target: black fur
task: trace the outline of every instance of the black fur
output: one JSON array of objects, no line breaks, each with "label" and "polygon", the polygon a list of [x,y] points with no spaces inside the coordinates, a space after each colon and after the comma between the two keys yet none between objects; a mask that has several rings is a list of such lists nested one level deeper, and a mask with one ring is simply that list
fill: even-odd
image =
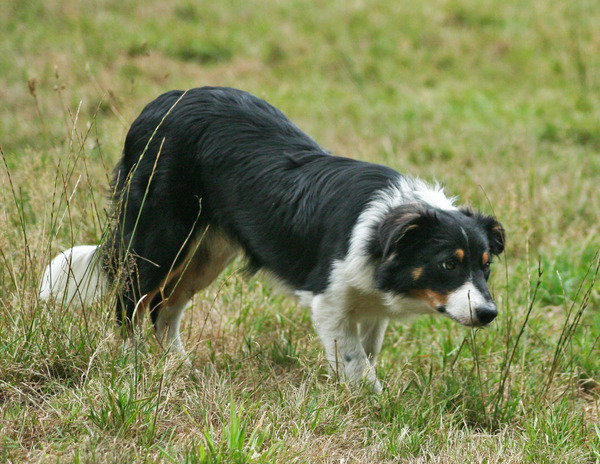
[{"label": "black fur", "polygon": [[387,167],[330,155],[273,106],[243,91],[226,88],[204,88],[185,91],[172,91],[161,96],[147,106],[133,124],[127,136],[123,156],[114,173],[114,186],[118,207],[118,224],[109,247],[110,253],[119,257],[113,261],[111,274],[115,275],[127,249],[135,264],[117,314],[120,321],[123,303],[130,319],[136,300],[158,286],[177,255],[184,256],[180,251],[190,236],[198,236],[207,226],[220,230],[242,247],[252,270],[267,269],[294,289],[320,293],[326,288],[332,262],[346,254],[352,226],[376,190],[384,188],[400,175]]},{"label": "black fur", "polygon": [[[213,281],[240,249],[247,258],[249,271],[265,269],[294,291],[302,304],[310,306],[313,325],[325,348],[326,356],[335,374],[358,383],[364,376],[375,391],[382,391],[374,369],[388,321],[405,315],[440,313],[466,326],[486,326],[497,316],[497,308],[487,287],[492,256],[504,252],[505,232],[498,220],[468,208],[457,208],[441,189],[399,174],[388,167],[329,155],[273,106],[245,92],[233,89],[207,87],[166,93],[145,107],[127,134],[123,155],[114,172],[115,223],[109,238],[101,247],[75,247],[56,256],[45,271],[40,294],[43,300],[54,296],[92,301],[105,290],[107,277],[118,288],[117,320],[125,325],[128,337],[146,309],[150,311],[158,341],[167,349],[185,354],[180,335],[180,322],[190,297]],[[97,257],[101,256],[105,268],[101,270]]]}]

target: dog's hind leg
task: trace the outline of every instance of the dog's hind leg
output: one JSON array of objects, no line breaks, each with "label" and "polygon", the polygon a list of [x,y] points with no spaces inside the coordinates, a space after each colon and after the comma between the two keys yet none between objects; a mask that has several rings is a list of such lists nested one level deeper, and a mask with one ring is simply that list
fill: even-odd
[{"label": "dog's hind leg", "polygon": [[165,350],[175,353],[186,354],[185,350],[181,341],[180,330],[181,321],[186,307],[190,299],[186,297],[182,293],[179,297],[175,296],[165,300],[158,294],[153,301],[151,313],[155,329],[155,334],[158,341]]},{"label": "dog's hind leg", "polygon": [[190,247],[192,251],[179,270],[171,275],[153,299],[150,312],[155,329],[155,335],[160,344],[168,351],[185,355],[185,350],[181,341],[180,330],[181,320],[189,301],[194,294],[208,286],[221,272],[229,263],[235,255],[235,250],[229,243],[219,238],[206,235],[199,245]]},{"label": "dog's hind leg", "polygon": [[175,270],[180,267],[189,247],[185,245],[190,232],[175,222],[165,220],[161,223],[153,224],[148,220],[141,218],[138,230],[132,237],[127,235],[122,240],[120,234],[115,233],[115,237],[106,247],[105,255],[114,280],[120,283],[120,290],[117,300],[116,317],[126,339],[132,338],[141,324],[145,311],[151,307],[151,303],[160,292],[161,288]]}]

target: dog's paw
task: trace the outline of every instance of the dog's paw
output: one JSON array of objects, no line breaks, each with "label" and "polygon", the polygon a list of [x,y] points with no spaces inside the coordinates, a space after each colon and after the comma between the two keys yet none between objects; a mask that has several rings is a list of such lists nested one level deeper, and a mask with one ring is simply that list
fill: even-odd
[{"label": "dog's paw", "polygon": [[383,389],[381,383],[380,384],[379,380],[375,379],[375,381],[370,384],[370,388],[373,393],[380,395],[383,391]]}]

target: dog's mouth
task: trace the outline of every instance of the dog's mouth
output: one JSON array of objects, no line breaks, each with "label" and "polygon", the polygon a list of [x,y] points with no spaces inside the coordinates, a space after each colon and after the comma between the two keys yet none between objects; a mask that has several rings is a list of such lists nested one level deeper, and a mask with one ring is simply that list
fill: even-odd
[{"label": "dog's mouth", "polygon": [[477,317],[474,311],[471,311],[470,318],[464,318],[458,317],[448,312],[446,305],[439,305],[435,307],[435,308],[438,313],[443,315],[448,318],[466,327],[479,328],[485,328],[489,326],[492,322],[485,323],[481,322]]}]

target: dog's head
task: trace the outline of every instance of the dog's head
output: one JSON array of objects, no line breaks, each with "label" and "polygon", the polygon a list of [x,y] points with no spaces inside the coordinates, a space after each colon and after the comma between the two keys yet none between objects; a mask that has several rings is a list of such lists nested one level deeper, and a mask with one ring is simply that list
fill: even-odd
[{"label": "dog's head", "polygon": [[375,275],[376,286],[394,301],[398,296],[403,301],[410,300],[445,315],[466,326],[486,326],[497,316],[497,309],[487,286],[492,259],[504,251],[505,233],[501,224],[492,217],[467,208],[452,210],[442,210],[420,205],[405,205],[396,208],[386,215],[378,230],[378,247],[380,258]]}]

